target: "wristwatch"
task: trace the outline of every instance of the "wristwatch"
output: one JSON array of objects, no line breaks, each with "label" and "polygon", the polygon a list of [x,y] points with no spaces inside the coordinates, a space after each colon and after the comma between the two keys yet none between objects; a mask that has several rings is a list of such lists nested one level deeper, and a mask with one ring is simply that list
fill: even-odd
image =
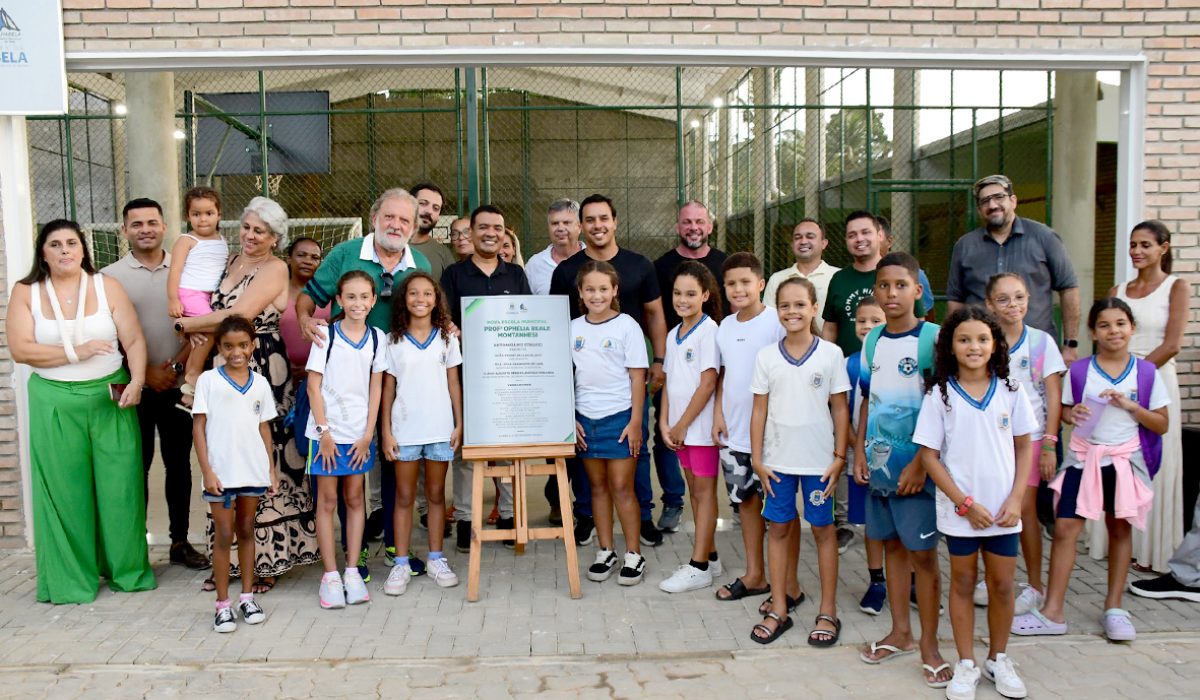
[{"label": "wristwatch", "polygon": [[173,327],[175,331],[180,333],[184,332],[184,328],[181,320],[176,320]]},{"label": "wristwatch", "polygon": [[1073,338],[1069,338],[1063,340],[1063,347],[1068,348],[1079,348],[1079,341]]},{"label": "wristwatch", "polygon": [[653,359],[652,364],[663,364],[664,362],[664,358],[655,356]]},{"label": "wristwatch", "polygon": [[973,497],[967,496],[962,502],[962,503],[955,507],[955,513],[960,516],[966,516],[971,506],[974,502]]},{"label": "wristwatch", "polygon": [[322,438],[325,434],[330,432],[330,427],[327,425],[315,425],[315,431],[318,435],[318,439]]},{"label": "wristwatch", "polygon": [[172,371],[177,375],[183,374],[185,367],[183,363],[179,362],[175,362],[170,365]]}]

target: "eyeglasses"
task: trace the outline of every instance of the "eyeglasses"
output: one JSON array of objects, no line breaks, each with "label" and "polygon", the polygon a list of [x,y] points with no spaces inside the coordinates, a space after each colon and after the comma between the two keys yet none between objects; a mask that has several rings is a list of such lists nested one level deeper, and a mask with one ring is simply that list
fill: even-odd
[{"label": "eyeglasses", "polygon": [[452,242],[457,240],[469,238],[470,233],[469,230],[460,232],[451,230],[449,238]]},{"label": "eyeglasses", "polygon": [[388,272],[383,272],[381,276],[383,283],[383,287],[379,295],[381,299],[388,299],[392,296],[394,285],[394,277],[392,273]]},{"label": "eyeglasses", "polygon": [[1013,196],[1005,192],[1001,192],[985,197],[979,198],[977,201],[977,206],[981,208],[988,206],[994,202],[997,203],[1007,198]]},{"label": "eyeglasses", "polygon": [[993,299],[993,303],[999,307],[1005,308],[1013,306],[1024,306],[1028,304],[1028,296],[1024,294],[1017,294],[1011,297],[1004,295],[999,296]]}]

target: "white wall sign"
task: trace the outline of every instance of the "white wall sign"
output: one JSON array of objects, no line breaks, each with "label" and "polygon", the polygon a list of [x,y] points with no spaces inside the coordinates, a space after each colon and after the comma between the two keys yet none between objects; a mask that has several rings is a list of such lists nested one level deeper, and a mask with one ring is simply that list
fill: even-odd
[{"label": "white wall sign", "polygon": [[63,27],[60,0],[0,0],[0,87],[0,115],[31,115],[64,114],[67,110],[67,87],[64,57]]}]

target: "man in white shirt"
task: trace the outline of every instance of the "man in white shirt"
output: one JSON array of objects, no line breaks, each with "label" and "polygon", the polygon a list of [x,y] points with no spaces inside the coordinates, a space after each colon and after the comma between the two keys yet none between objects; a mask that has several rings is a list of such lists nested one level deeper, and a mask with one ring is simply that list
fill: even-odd
[{"label": "man in white shirt", "polygon": [[[792,235],[792,247],[796,263],[771,275],[767,282],[764,292],[763,301],[769,307],[775,308],[775,298],[779,285],[788,278],[802,277],[812,282],[818,294],[817,303],[819,309],[823,307],[830,279],[840,269],[829,264],[823,260],[823,253],[829,243],[819,222],[812,219],[803,219],[795,225]],[[823,321],[818,317],[816,321],[818,331],[820,331]]]},{"label": "man in white shirt", "polygon": [[578,203],[568,198],[555,200],[549,207],[547,213],[550,244],[547,248],[529,258],[525,265],[525,272],[533,294],[540,295],[549,294],[551,279],[554,271],[558,264],[582,250],[585,246],[580,241],[581,228]]}]

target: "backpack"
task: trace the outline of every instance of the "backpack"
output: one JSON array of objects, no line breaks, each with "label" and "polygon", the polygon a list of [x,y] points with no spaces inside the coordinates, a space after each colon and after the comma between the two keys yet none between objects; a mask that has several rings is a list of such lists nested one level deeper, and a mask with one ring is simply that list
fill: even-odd
[{"label": "backpack", "polygon": [[[1138,431],[1142,452],[1150,478],[1153,479],[1159,470],[1162,458],[1162,436],[1139,424]],[[1148,410],[1157,369],[1154,364],[1145,359],[1135,358],[1137,375],[1137,403]],[[1073,398],[1078,402],[1083,398],[1088,369],[1093,358],[1089,357],[1077,360],[1071,364],[1069,372]]]},{"label": "backpack", "polygon": [[[308,454],[308,438],[304,435],[311,410],[307,390],[307,378],[301,380],[297,386],[295,399],[292,407],[284,421],[285,428],[290,426],[293,431],[295,446],[300,457],[306,458]],[[337,335],[332,324],[328,327],[326,350],[326,366],[330,361],[334,340]],[[379,341],[378,336],[379,331],[373,327],[368,326],[372,341],[372,358],[377,353]]]},{"label": "backpack", "polygon": [[[933,370],[935,347],[940,326],[930,322],[921,322],[918,339],[918,369],[923,379],[927,381]],[[885,325],[881,324],[870,331],[864,340],[864,352],[866,361],[860,368],[860,384],[864,389],[864,394],[869,390],[870,378],[877,343],[885,329]]]}]

